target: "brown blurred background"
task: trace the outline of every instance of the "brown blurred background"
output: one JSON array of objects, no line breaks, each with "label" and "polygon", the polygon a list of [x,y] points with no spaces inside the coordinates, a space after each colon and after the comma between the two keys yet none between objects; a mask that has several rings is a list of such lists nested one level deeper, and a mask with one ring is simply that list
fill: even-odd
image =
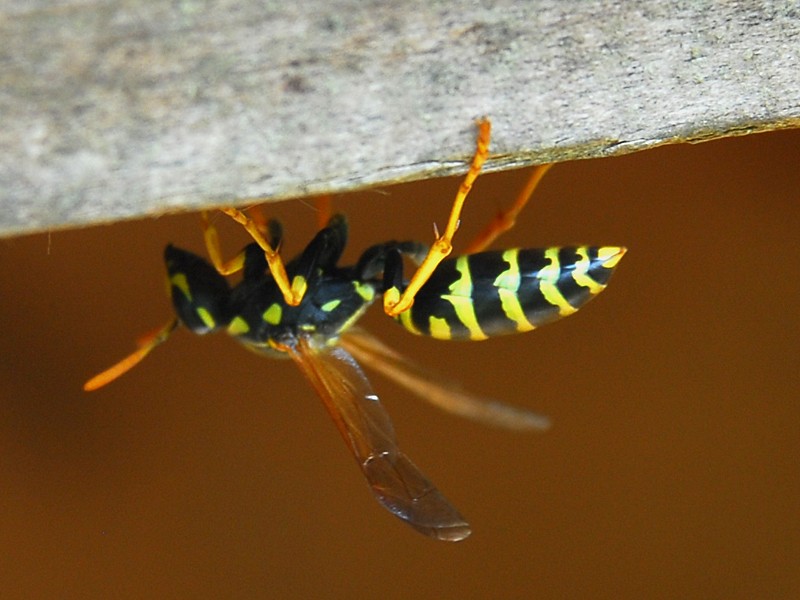
[{"label": "brown blurred background", "polygon": [[[392,598],[782,598],[800,595],[800,496],[799,442],[800,237],[800,130],[658,149],[621,158],[564,164],[554,168],[515,230],[500,240],[501,247],[586,243],[627,245],[630,250],[605,293],[575,316],[530,334],[478,343],[446,343],[412,337],[373,308],[364,323],[393,346],[462,381],[468,389],[542,411],[554,419],[554,428],[543,436],[506,433],[459,420],[419,402],[377,375],[372,380],[394,420],[402,447],[471,521],[474,534],[454,546],[424,539],[377,506],[319,401],[293,365],[249,354],[223,335],[201,339],[181,331],[132,372],[98,393],[82,393],[82,382],[132,350],[137,336],[164,322],[172,313],[163,292],[162,247],[168,242],[203,251],[196,215],[185,215],[0,241],[2,288],[0,371],[0,598],[155,598],[383,597]],[[350,261],[369,244],[391,238],[431,239],[433,220],[442,224],[459,181],[446,179],[376,190],[337,199],[351,221]],[[525,171],[483,176],[475,187],[457,240],[463,242],[520,188]],[[297,200],[269,209],[286,223],[288,253],[299,250],[315,230],[312,206]],[[236,252],[246,237],[221,220],[227,256]]]}]

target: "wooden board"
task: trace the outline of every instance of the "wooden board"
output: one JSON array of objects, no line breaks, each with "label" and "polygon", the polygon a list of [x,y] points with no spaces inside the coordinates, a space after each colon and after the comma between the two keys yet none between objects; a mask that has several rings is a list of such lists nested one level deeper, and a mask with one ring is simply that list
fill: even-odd
[{"label": "wooden board", "polygon": [[463,0],[380,2],[338,0],[275,3],[251,0],[148,2],[144,0],[6,1],[0,8],[0,233],[6,235],[248,201],[256,196],[276,200],[462,172],[474,146],[474,118],[488,114],[495,125],[489,171],[542,162],[611,155],[673,142],[691,141],[799,125],[800,113],[800,10],[794,2],[716,3],[621,1],[468,2]]}]

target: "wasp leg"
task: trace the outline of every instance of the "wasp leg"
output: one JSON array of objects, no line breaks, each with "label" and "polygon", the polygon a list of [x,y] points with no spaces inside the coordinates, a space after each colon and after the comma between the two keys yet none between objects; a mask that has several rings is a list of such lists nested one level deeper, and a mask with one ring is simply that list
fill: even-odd
[{"label": "wasp leg", "polygon": [[332,215],[332,200],[330,194],[325,194],[325,195],[317,197],[314,201],[317,217],[317,226],[319,230],[323,228],[330,222]]},{"label": "wasp leg", "polygon": [[[227,262],[223,261],[218,233],[207,211],[201,211],[201,223],[207,252],[217,272],[224,276],[236,273],[246,268],[247,256],[247,251],[243,250],[236,256]],[[277,249],[280,245],[283,237],[283,228],[279,221],[272,219],[267,220],[261,211],[256,208],[251,208],[248,212],[261,233],[267,235],[270,246]],[[263,269],[268,268],[265,263]]]},{"label": "wasp leg", "polygon": [[513,203],[505,209],[500,211],[495,217],[473,240],[465,250],[465,254],[473,254],[484,250],[498,237],[513,227],[520,212],[527,204],[541,180],[553,164],[544,164],[534,167],[525,185]]},{"label": "wasp leg", "polygon": [[[246,209],[249,216],[255,223],[261,233],[263,234],[268,231],[269,223],[270,222],[264,214],[259,205],[253,206]],[[269,243],[274,249],[278,246],[269,238]]]},{"label": "wasp leg", "polygon": [[417,269],[406,288],[401,294],[393,287],[384,294],[384,311],[390,316],[394,316],[407,310],[413,303],[414,297],[419,290],[430,277],[441,261],[449,255],[452,250],[452,239],[458,227],[461,213],[466,199],[487,158],[491,132],[491,123],[486,117],[478,121],[478,134],[475,154],[469,169],[459,189],[453,204],[445,230],[441,236],[437,235],[427,255]]},{"label": "wasp leg", "polygon": [[223,260],[221,250],[218,233],[216,227],[212,224],[208,211],[201,211],[201,224],[203,231],[204,240],[209,257],[216,270],[222,275],[229,275],[238,272],[243,268],[245,256],[243,252],[227,262]]},{"label": "wasp leg", "polygon": [[256,205],[247,209],[247,213],[255,223],[262,235],[266,235],[269,245],[278,251],[283,240],[283,227],[280,221],[273,219],[269,219],[265,216],[261,206]]},{"label": "wasp leg", "polygon": [[[300,305],[305,289],[300,286],[295,287],[294,282],[290,285],[286,270],[285,265],[278,252],[266,238],[258,222],[236,208],[228,207],[219,209],[225,214],[244,227],[245,229],[264,252],[268,267],[275,281],[282,293],[287,304],[294,306]],[[241,265],[236,265],[241,269],[245,260],[242,254]],[[216,252],[219,259],[218,241]],[[213,254],[210,245],[209,254]],[[238,261],[236,257],[232,262]]]}]

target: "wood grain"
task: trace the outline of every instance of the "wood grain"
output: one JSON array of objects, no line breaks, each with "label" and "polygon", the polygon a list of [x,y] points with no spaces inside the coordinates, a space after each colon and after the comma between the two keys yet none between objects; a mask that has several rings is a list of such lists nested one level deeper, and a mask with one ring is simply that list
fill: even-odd
[{"label": "wood grain", "polygon": [[487,114],[495,124],[489,170],[630,152],[666,143],[700,140],[799,125],[800,117],[800,9],[796,2],[723,3],[577,0],[536,2],[400,1],[327,0],[323,2],[87,0],[79,1],[6,0],[0,7],[0,233],[6,235],[248,201],[256,196],[275,200],[463,172],[473,150],[475,118]]}]

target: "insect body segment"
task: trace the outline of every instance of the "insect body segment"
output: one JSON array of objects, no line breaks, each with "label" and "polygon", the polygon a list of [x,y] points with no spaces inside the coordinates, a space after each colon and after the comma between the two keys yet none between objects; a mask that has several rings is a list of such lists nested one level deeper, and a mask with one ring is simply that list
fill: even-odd
[{"label": "insect body segment", "polygon": [[289,305],[276,281],[269,273],[263,251],[257,243],[249,244],[242,252],[242,281],[232,289],[224,277],[199,256],[171,245],[164,251],[173,304],[180,321],[195,333],[202,334],[222,328],[245,345],[272,353],[291,339],[304,335],[316,346],[323,347],[334,343],[340,334],[355,322],[375,298],[379,281],[360,278],[355,268],[339,268],[336,264],[346,244],[347,226],[344,216],[336,215],[313,239],[299,257],[286,265],[286,273],[295,281],[303,281],[307,290],[298,306]]},{"label": "insect body segment", "polygon": [[618,247],[591,247],[584,246],[540,249],[515,249],[480,253],[443,261],[416,295],[414,305],[396,318],[411,333],[431,336],[438,339],[481,340],[494,336],[528,331],[575,312],[605,287],[615,267],[625,250]]}]

